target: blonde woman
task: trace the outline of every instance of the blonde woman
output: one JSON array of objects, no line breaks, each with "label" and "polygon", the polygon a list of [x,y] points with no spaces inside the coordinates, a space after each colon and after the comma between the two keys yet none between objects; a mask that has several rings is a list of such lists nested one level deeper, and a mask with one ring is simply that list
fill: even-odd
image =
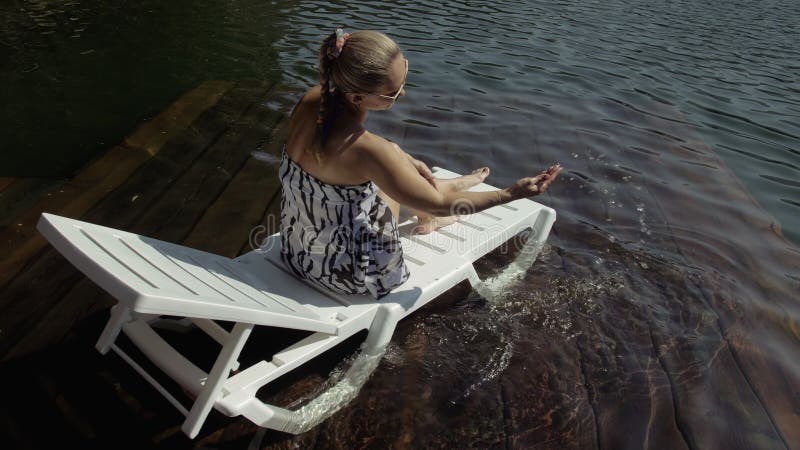
[{"label": "blonde woman", "polygon": [[397,227],[397,220],[401,203],[420,220],[414,232],[427,233],[458,220],[452,213],[458,205],[467,205],[475,212],[516,199],[541,194],[558,176],[562,167],[554,166],[533,177],[522,178],[507,189],[490,192],[469,192],[464,190],[481,182],[490,174],[486,166],[455,180],[436,180],[425,164],[409,155],[395,144],[366,130],[363,126],[369,112],[389,109],[403,95],[409,63],[396,43],[380,32],[358,31],[348,34],[338,29],[323,41],[319,55],[320,84],[308,90],[293,109],[279,173],[283,189],[281,207],[282,258],[296,275],[324,288],[345,294],[368,293],[378,299],[408,279],[409,272],[404,262]]}]

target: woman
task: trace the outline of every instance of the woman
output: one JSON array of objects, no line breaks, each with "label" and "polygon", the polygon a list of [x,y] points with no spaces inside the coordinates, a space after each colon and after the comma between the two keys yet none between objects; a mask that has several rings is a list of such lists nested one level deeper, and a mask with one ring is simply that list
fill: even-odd
[{"label": "woman", "polygon": [[522,178],[507,189],[489,192],[467,192],[463,191],[483,181],[490,172],[485,167],[453,180],[436,180],[426,165],[386,139],[368,132],[364,127],[368,112],[389,109],[403,94],[409,64],[395,42],[376,31],[358,31],[348,35],[338,29],[323,41],[319,56],[321,84],[308,90],[295,107],[290,118],[288,137],[282,157],[280,172],[282,187],[281,217],[282,257],[296,275],[324,288],[345,294],[368,293],[378,299],[408,279],[409,272],[404,262],[397,227],[400,204],[418,217],[417,233],[427,233],[457,221],[452,212],[467,205],[475,212],[520,198],[536,195],[545,191],[562,170],[556,165],[534,177]]}]

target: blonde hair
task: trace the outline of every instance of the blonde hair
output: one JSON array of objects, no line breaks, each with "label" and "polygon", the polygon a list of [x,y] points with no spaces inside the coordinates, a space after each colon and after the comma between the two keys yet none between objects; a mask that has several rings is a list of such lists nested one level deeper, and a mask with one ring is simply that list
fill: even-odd
[{"label": "blonde hair", "polygon": [[337,32],[332,33],[322,42],[319,52],[319,68],[321,89],[322,93],[320,102],[316,138],[312,150],[317,161],[321,164],[321,153],[337,115],[344,106],[344,93],[366,93],[375,92],[388,81],[391,63],[400,53],[400,47],[391,39],[381,32],[365,30],[352,32],[346,39],[340,52],[331,53],[330,49],[336,46]]}]

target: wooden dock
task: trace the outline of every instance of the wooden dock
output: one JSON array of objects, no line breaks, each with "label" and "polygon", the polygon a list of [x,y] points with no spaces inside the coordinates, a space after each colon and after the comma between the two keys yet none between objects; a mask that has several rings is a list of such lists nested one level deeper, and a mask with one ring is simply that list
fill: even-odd
[{"label": "wooden dock", "polygon": [[[146,448],[177,434],[179,419],[172,411],[147,412],[152,402],[138,399],[151,393],[129,392],[121,383],[131,369],[114,368],[114,358],[104,358],[94,352],[91,344],[101,329],[109,308],[115,301],[71,265],[41,237],[34,227],[42,211],[130,231],[232,257],[250,250],[250,231],[262,225],[268,233],[274,232],[279,204],[277,169],[288,110],[286,91],[278,93],[272,84],[256,80],[238,82],[209,81],[188,92],[157,117],[139,127],[131,135],[67,180],[0,179],[0,209],[5,215],[0,237],[4,250],[0,265],[0,355],[2,359],[3,403],[0,426],[7,437],[0,445],[7,448],[39,448],[74,443],[77,448],[132,439],[136,448]],[[276,156],[272,165],[252,156],[255,150]],[[153,433],[143,439],[135,429],[134,423],[142,424]],[[160,407],[163,400],[151,399]]]}]

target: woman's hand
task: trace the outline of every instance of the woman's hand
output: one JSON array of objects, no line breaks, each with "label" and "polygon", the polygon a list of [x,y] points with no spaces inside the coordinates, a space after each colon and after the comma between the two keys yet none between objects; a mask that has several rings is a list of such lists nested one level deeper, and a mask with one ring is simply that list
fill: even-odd
[{"label": "woman's hand", "polygon": [[510,194],[512,199],[526,198],[544,193],[547,189],[557,178],[563,168],[558,164],[552,166],[538,175],[533,177],[528,177],[520,179],[511,186],[505,190]]},{"label": "woman's hand", "polygon": [[419,174],[425,178],[432,186],[436,187],[436,183],[431,171],[425,163],[419,160],[411,158],[411,162]]},{"label": "woman's hand", "polygon": [[436,183],[431,171],[425,163],[421,161],[414,158],[403,150],[400,146],[395,143],[390,141],[390,142],[394,149],[398,151],[405,156],[414,167],[420,175],[424,178],[434,187],[436,187]]}]

